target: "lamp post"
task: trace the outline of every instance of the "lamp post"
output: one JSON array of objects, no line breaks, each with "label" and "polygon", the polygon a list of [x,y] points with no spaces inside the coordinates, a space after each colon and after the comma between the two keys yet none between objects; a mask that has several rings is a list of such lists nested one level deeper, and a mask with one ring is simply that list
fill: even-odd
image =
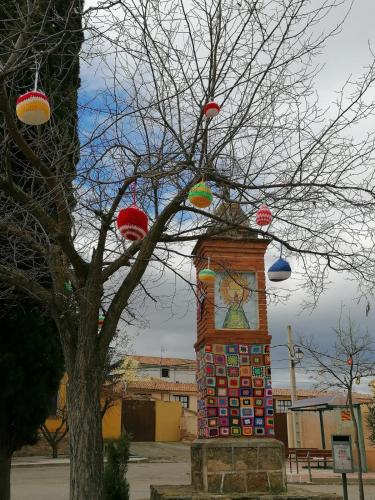
[{"label": "lamp post", "polygon": [[[300,363],[304,356],[303,351],[298,347],[293,344],[292,329],[290,325],[287,326],[288,338],[288,345],[290,368],[291,399],[293,405],[297,401],[297,397],[296,378],[295,369],[296,365]],[[299,413],[293,412],[291,416],[292,419],[294,443],[296,448],[300,448],[301,446],[300,424],[299,417]]]}]

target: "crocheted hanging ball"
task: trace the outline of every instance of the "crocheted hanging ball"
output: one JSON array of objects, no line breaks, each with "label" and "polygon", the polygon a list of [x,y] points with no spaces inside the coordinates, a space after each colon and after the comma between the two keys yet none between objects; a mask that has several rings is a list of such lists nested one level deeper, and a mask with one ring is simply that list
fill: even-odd
[{"label": "crocheted hanging ball", "polygon": [[198,274],[198,280],[204,283],[213,283],[215,280],[216,275],[215,271],[212,270],[207,268],[208,269],[202,269]]},{"label": "crocheted hanging ball", "polygon": [[212,101],[213,102],[208,102],[204,107],[204,114],[206,118],[211,118],[216,117],[219,113],[221,108],[220,107],[217,103]]},{"label": "crocheted hanging ball", "polygon": [[268,225],[271,223],[272,219],[272,214],[269,208],[264,204],[262,204],[258,210],[256,216],[256,221],[257,225],[262,226]]},{"label": "crocheted hanging ball", "polygon": [[347,364],[350,366],[353,365],[353,358],[350,356],[347,360]]},{"label": "crocheted hanging ball", "polygon": [[105,316],[101,315],[98,318],[98,326],[100,327],[104,324],[105,318]]},{"label": "crocheted hanging ball", "polygon": [[123,237],[129,240],[134,241],[140,240],[144,238],[148,231],[148,217],[146,213],[135,205],[133,205],[125,209],[121,209],[117,217],[117,226]]},{"label": "crocheted hanging ball", "polygon": [[16,102],[16,113],[20,121],[29,125],[40,125],[46,123],[50,118],[50,107],[48,97],[43,92],[37,91],[29,91],[19,97]]},{"label": "crocheted hanging ball", "polygon": [[285,259],[281,258],[279,258],[268,270],[268,277],[270,281],[278,282],[283,281],[287,279],[291,276],[291,268],[289,264]]},{"label": "crocheted hanging ball", "polygon": [[205,182],[199,182],[191,188],[188,197],[189,201],[197,208],[206,208],[212,203],[213,197],[211,189],[207,186]]}]

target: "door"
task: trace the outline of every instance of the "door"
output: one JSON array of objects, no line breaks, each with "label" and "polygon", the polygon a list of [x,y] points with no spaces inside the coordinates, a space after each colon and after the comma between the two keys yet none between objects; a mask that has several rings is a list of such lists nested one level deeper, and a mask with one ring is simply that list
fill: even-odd
[{"label": "door", "polygon": [[133,441],[155,441],[155,402],[147,400],[123,400],[122,409],[122,425],[126,432],[131,435]]},{"label": "door", "polygon": [[275,434],[275,438],[283,442],[285,446],[285,456],[289,455],[288,454],[288,438],[287,417],[287,413],[275,413],[274,418]]}]

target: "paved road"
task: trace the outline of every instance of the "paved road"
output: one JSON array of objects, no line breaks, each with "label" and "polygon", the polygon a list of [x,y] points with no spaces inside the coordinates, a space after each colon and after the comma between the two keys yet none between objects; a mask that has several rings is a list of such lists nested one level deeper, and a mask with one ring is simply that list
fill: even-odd
[{"label": "paved road", "polygon": [[[67,466],[34,467],[16,468],[12,469],[12,500],[68,500],[68,478],[69,470]],[[149,463],[129,464],[128,479],[130,483],[132,500],[149,499],[149,484],[188,484],[190,480],[190,464],[186,462],[178,462],[176,463]],[[315,492],[333,492],[341,494],[341,485],[303,486],[302,487]],[[375,485],[366,486],[366,500],[375,500]],[[357,485],[349,486],[349,500],[358,500]]]}]

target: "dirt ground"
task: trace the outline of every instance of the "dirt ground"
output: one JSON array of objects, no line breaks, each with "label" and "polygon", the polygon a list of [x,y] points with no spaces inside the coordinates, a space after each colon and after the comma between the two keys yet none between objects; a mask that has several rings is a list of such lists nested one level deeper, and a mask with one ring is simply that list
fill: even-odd
[{"label": "dirt ground", "polygon": [[[149,463],[133,463],[129,464],[128,478],[130,486],[132,500],[149,499],[150,484],[190,484],[190,446],[179,443],[133,443],[131,450],[132,454],[140,457],[149,458]],[[28,467],[13,467],[12,472],[12,500],[68,500],[69,465],[37,465],[37,461],[33,460]],[[327,493],[336,493],[341,495],[342,491],[340,483],[330,485],[307,485],[299,486],[308,491]],[[375,485],[365,485],[365,500],[375,500]],[[349,500],[358,500],[358,489],[356,485],[349,485]]]}]

